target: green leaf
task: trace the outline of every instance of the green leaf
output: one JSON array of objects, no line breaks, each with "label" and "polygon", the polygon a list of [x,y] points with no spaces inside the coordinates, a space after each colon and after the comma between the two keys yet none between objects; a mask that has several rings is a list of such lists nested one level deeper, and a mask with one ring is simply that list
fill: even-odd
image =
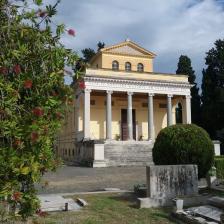
[{"label": "green leaf", "polygon": [[34,0],[34,3],[39,6],[42,5],[42,0]]},{"label": "green leaf", "polygon": [[30,168],[28,167],[23,167],[20,169],[20,173],[24,175],[25,175],[29,174],[30,170]]}]

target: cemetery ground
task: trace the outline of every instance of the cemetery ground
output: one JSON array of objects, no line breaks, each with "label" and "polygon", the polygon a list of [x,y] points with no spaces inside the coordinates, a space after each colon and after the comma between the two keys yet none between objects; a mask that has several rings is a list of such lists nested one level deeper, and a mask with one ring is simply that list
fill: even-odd
[{"label": "cemetery ground", "polygon": [[51,213],[45,217],[34,219],[35,223],[42,224],[49,224],[47,223],[56,224],[115,224],[155,224],[153,223],[162,224],[167,224],[176,223],[170,220],[170,214],[171,210],[170,208],[152,209],[138,209],[136,206],[137,197],[132,193],[106,193],[102,194],[76,195],[73,196],[74,200],[78,197],[84,198],[83,199],[88,202],[88,206],[84,207],[79,211],[60,212],[56,213]]},{"label": "cemetery ground", "polygon": [[[133,186],[137,184],[141,184],[146,183],[146,167],[120,167],[98,168],[79,167],[71,166],[63,166],[58,168],[56,172],[50,172],[44,175],[41,183],[37,187],[39,194],[51,193],[55,194],[56,193],[86,192],[103,190],[105,188],[119,188],[123,190],[133,190]],[[47,187],[41,187],[45,185]]]}]

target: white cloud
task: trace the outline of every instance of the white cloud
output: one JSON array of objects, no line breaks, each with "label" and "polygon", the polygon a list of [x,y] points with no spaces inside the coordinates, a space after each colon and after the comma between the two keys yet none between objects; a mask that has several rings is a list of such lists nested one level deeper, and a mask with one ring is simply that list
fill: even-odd
[{"label": "white cloud", "polygon": [[205,52],[212,47],[215,40],[220,38],[224,39],[224,16],[223,1],[209,0],[115,0],[111,1],[101,0],[87,0],[79,1],[63,0],[58,8],[59,12],[56,18],[57,22],[64,22],[70,28],[74,28],[77,33],[76,39],[66,35],[63,36],[63,41],[66,46],[77,51],[86,47],[95,47],[98,41],[103,41],[108,45],[120,42],[128,37],[149,50],[155,52],[158,56],[155,61],[155,70],[163,72],[175,72],[178,58],[181,54],[185,54],[191,57],[194,68],[198,75],[199,82],[201,78],[201,71],[204,65]]}]

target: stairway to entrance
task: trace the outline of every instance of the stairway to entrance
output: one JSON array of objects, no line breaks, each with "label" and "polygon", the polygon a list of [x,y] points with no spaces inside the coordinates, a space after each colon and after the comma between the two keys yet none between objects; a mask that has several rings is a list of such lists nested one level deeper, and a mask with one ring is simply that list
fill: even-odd
[{"label": "stairway to entrance", "polygon": [[133,141],[120,141],[122,142],[110,143],[105,143],[104,147],[104,151],[105,161],[107,166],[144,166],[151,165],[153,164],[152,153],[153,143],[148,141],[143,141],[137,142]]}]

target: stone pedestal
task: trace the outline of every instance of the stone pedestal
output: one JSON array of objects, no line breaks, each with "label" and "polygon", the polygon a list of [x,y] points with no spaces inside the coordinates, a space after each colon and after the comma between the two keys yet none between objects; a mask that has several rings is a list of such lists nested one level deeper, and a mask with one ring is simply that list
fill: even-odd
[{"label": "stone pedestal", "polygon": [[94,154],[93,167],[106,167],[106,165],[104,157],[104,144],[94,144],[94,150],[93,152]]}]

